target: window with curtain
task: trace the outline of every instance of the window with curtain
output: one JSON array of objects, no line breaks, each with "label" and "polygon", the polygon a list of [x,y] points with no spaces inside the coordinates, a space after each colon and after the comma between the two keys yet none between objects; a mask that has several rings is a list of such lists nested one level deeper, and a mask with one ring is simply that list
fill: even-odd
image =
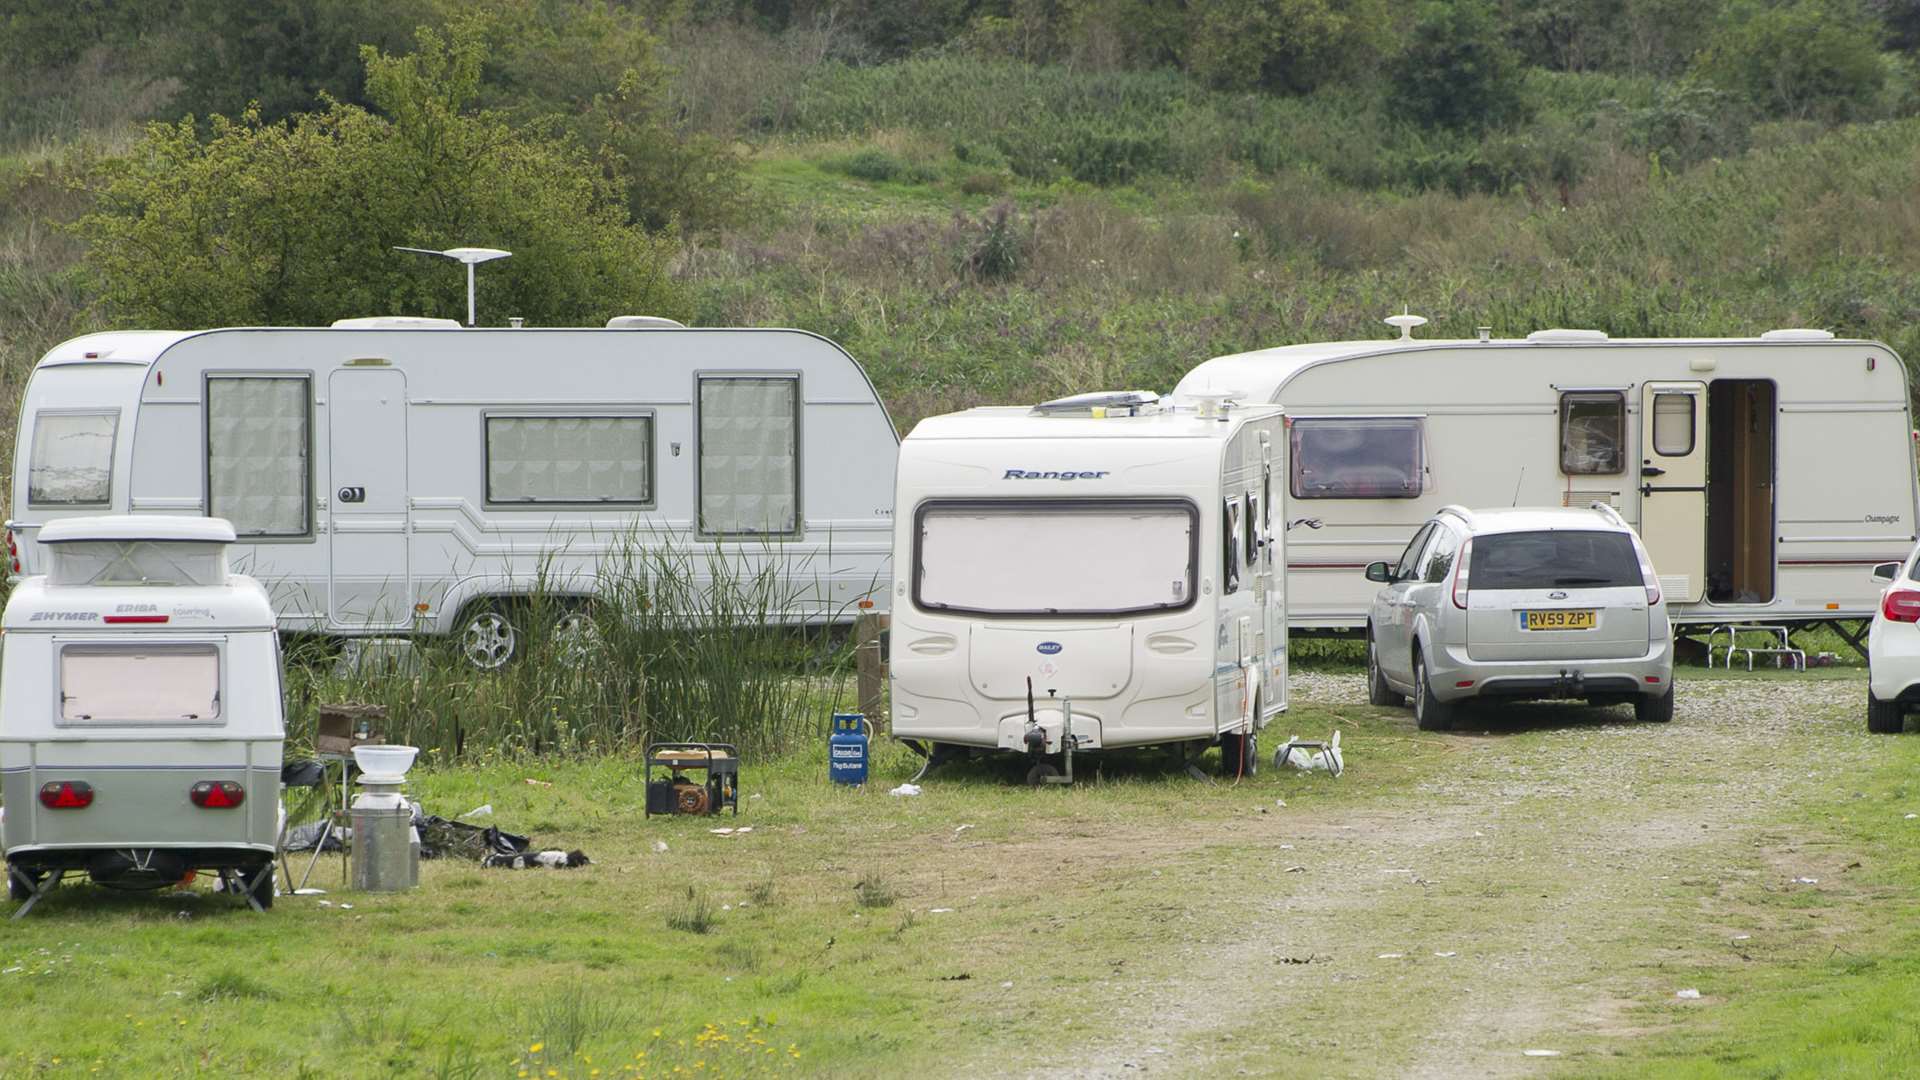
[{"label": "window with curtain", "polygon": [[1419,418],[1296,418],[1291,424],[1292,496],[1301,499],[1417,498],[1423,490],[1423,424]]},{"label": "window with curtain", "polygon": [[46,413],[36,415],[30,453],[29,504],[35,506],[104,506],[109,504],[118,412],[78,413]]},{"label": "window with curtain", "polygon": [[310,422],[311,412],[310,378],[302,376],[209,376],[206,383],[207,485],[208,515],[228,519],[240,538],[302,537],[310,534],[312,491]]},{"label": "window with curtain", "polygon": [[1685,393],[1656,393],[1654,397],[1653,418],[1653,447],[1656,453],[1665,456],[1683,456],[1691,453],[1694,447],[1695,397]]},{"label": "window with curtain", "polygon": [[1561,469],[1568,475],[1600,475],[1621,473],[1625,467],[1625,397],[1620,392],[1563,392],[1560,401],[1561,443]]},{"label": "window with curtain", "polygon": [[652,466],[653,418],[647,415],[625,416],[490,416],[485,419],[487,460],[487,502],[496,504],[591,503],[644,505],[652,503]]},{"label": "window with curtain", "polygon": [[784,376],[702,377],[699,381],[699,522],[702,533],[726,535],[780,535],[798,533],[798,379]]}]

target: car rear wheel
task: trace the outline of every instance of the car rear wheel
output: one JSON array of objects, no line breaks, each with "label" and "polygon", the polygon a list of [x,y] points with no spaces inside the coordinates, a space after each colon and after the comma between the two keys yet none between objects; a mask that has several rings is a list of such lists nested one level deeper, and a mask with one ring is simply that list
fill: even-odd
[{"label": "car rear wheel", "polygon": [[1401,707],[1406,703],[1402,695],[1392,689],[1385,679],[1379,664],[1376,646],[1370,631],[1366,641],[1366,665],[1368,685],[1368,699],[1370,705],[1386,707]]},{"label": "car rear wheel", "polygon": [[1423,656],[1416,652],[1413,661],[1414,698],[1413,708],[1416,725],[1422,731],[1446,731],[1452,728],[1456,706],[1438,699],[1432,692],[1431,680]]},{"label": "car rear wheel", "polygon": [[1670,681],[1666,693],[1658,697],[1643,694],[1635,699],[1634,706],[1636,721],[1665,723],[1672,721],[1675,702],[1675,690]]},{"label": "car rear wheel", "polygon": [[1884,701],[1876,697],[1869,688],[1867,708],[1867,728],[1870,733],[1881,734],[1898,734],[1903,731],[1905,718],[1904,710],[1898,701]]}]

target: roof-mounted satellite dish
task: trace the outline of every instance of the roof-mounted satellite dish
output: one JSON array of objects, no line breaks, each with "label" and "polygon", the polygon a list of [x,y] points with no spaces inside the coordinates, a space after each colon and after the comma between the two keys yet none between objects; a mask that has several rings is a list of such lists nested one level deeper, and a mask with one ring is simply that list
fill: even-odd
[{"label": "roof-mounted satellite dish", "polygon": [[443,250],[424,249],[396,246],[394,250],[441,257],[466,264],[467,273],[468,313],[467,326],[476,326],[475,299],[475,266],[480,263],[509,257],[511,252],[499,249],[477,248],[458,248]]},{"label": "roof-mounted satellite dish", "polygon": [[1411,340],[1411,333],[1413,329],[1425,325],[1429,320],[1422,316],[1411,315],[1403,305],[1403,312],[1398,315],[1391,315],[1385,318],[1383,322],[1400,330],[1400,340]]}]

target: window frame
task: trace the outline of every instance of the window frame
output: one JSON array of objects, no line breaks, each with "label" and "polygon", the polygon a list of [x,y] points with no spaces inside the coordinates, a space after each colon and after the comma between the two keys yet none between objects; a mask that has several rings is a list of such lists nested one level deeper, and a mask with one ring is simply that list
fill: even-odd
[{"label": "window frame", "polygon": [[1229,496],[1222,499],[1222,583],[1221,596],[1231,595],[1239,591],[1244,575],[1239,556],[1242,543],[1241,531],[1245,518],[1244,502],[1240,496]]},{"label": "window frame", "polygon": [[202,493],[200,501],[202,513],[210,517],[217,516],[212,509],[211,385],[217,379],[267,378],[303,380],[306,388],[306,463],[303,503],[306,530],[296,533],[237,533],[236,544],[313,544],[319,536],[316,505],[317,475],[317,372],[312,369],[264,370],[256,369],[211,369],[201,372],[200,435]]},{"label": "window frame", "polygon": [[[126,636],[98,637],[55,636],[51,653],[51,722],[56,729],[84,731],[101,730],[146,730],[180,727],[205,728],[225,728],[229,726],[228,708],[231,702],[225,648],[228,643],[226,637],[188,638],[161,640]],[[64,656],[69,648],[121,652],[160,651],[177,652],[209,650],[214,654],[216,668],[215,689],[220,705],[218,711],[210,717],[197,720],[166,718],[146,720],[68,720],[63,714],[64,682],[62,670]]]},{"label": "window frame", "polygon": [[[626,510],[656,510],[658,506],[658,411],[654,408],[588,407],[547,407],[539,408],[482,409],[480,416],[482,506],[488,510],[514,511],[590,510],[606,508],[620,508]],[[488,424],[495,419],[642,419],[647,427],[646,500],[579,500],[567,498],[522,500],[496,500],[491,489],[491,452]]]},{"label": "window frame", "polygon": [[1392,573],[1393,583],[1412,581],[1419,577],[1422,563],[1422,559],[1432,539],[1433,531],[1441,527],[1435,520],[1428,520],[1416,532],[1394,564]]},{"label": "window frame", "polygon": [[[1421,569],[1416,579],[1422,584],[1442,584],[1458,562],[1459,553],[1464,544],[1464,539],[1445,523],[1436,521],[1435,529],[1420,560]],[[1452,556],[1445,571],[1437,578],[1433,577],[1433,564],[1442,544],[1450,544]]]},{"label": "window frame", "polygon": [[[692,412],[693,474],[693,497],[691,515],[697,538],[718,541],[762,541],[795,540],[803,538],[806,530],[804,469],[805,405],[803,373],[797,369],[706,369],[693,372]],[[793,384],[794,424],[793,529],[784,532],[754,530],[738,531],[715,531],[706,528],[701,509],[704,495],[703,458],[704,411],[701,389],[705,380],[749,380],[787,379]]]},{"label": "window frame", "polygon": [[[1290,497],[1303,500],[1364,501],[1379,499],[1409,500],[1419,498],[1425,494],[1428,469],[1426,454],[1426,414],[1324,414],[1320,415],[1289,417],[1287,423],[1289,479],[1287,491]],[[1355,421],[1398,421],[1411,424],[1416,435],[1415,444],[1418,449],[1414,490],[1401,494],[1319,494],[1303,493],[1300,489],[1302,455],[1298,443],[1305,437],[1297,435],[1302,423],[1310,428],[1317,422],[1350,422]]]},{"label": "window frame", "polygon": [[[26,505],[31,509],[88,509],[112,507],[116,473],[120,428],[124,419],[124,409],[89,407],[55,407],[37,410],[33,413],[33,437],[29,438],[27,447],[28,459]],[[40,419],[47,416],[67,416],[112,417],[114,426],[107,461],[107,491],[103,501],[37,501],[33,499],[34,441],[38,438]]]},{"label": "window frame", "polygon": [[[910,598],[915,609],[926,614],[1015,619],[1044,619],[1152,616],[1191,610],[1197,603],[1203,576],[1200,508],[1193,500],[1179,497],[1145,496],[1141,497],[1053,498],[936,498],[923,501],[914,508],[911,556]],[[1060,511],[1087,509],[1177,509],[1188,514],[1188,577],[1181,604],[1096,611],[1010,612],[948,606],[927,606],[922,599],[923,564],[921,538],[928,512],[942,510],[1004,510],[1013,507]]]},{"label": "window frame", "polygon": [[[1671,458],[1687,457],[1693,454],[1697,445],[1701,395],[1691,391],[1677,390],[1666,391],[1654,390],[1648,406],[1648,415],[1646,419],[1648,427],[1648,447],[1655,456]],[[1675,397],[1686,399],[1689,403],[1687,418],[1689,437],[1685,449],[1677,451],[1660,450],[1657,421],[1660,398]]]},{"label": "window frame", "polygon": [[[1561,473],[1570,476],[1616,476],[1627,472],[1627,405],[1625,392],[1618,390],[1596,390],[1564,389],[1559,392],[1558,418],[1560,451],[1559,458]],[[1617,467],[1611,470],[1577,469],[1570,468],[1568,463],[1570,406],[1575,398],[1597,399],[1610,397],[1618,407]]]}]

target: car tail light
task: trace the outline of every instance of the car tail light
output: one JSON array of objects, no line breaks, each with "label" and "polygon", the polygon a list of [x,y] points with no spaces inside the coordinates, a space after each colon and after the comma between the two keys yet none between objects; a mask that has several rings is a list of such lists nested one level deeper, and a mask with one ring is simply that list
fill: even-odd
[{"label": "car tail light", "polygon": [[15,535],[12,529],[7,529],[6,534],[8,554],[11,569],[14,574],[19,574],[21,570],[20,554]]},{"label": "car tail light", "polygon": [[190,800],[199,808],[216,809],[236,807],[243,803],[245,796],[244,788],[238,783],[233,781],[202,781],[193,785],[190,791]]},{"label": "car tail light", "polygon": [[1904,588],[1890,588],[1882,596],[1881,613],[1885,619],[1891,622],[1920,623],[1920,590]]},{"label": "car tail light", "polygon": [[1458,608],[1464,610],[1468,607],[1467,602],[1469,584],[1468,577],[1468,566],[1470,559],[1473,539],[1469,538],[1463,545],[1456,560],[1452,593],[1452,603]]},{"label": "car tail light", "polygon": [[45,783],[39,790],[39,799],[42,805],[50,809],[72,809],[89,807],[94,799],[94,791],[91,785],[83,781],[64,780]]},{"label": "car tail light", "polygon": [[1635,536],[1633,545],[1639,564],[1646,592],[1647,601],[1650,606],[1659,603],[1662,598],[1662,592],[1649,554],[1642,543]]}]

